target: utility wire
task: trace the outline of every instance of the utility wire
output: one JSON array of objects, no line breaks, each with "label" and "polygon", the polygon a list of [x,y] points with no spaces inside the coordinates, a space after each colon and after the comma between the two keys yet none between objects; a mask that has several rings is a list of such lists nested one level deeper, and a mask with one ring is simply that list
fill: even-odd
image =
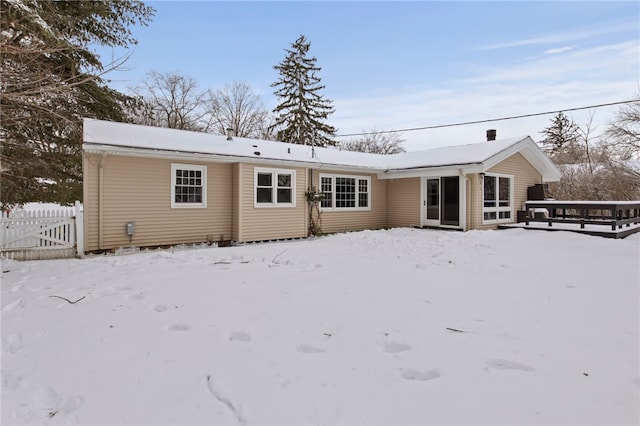
[{"label": "utility wire", "polygon": [[363,136],[367,135],[391,133],[406,132],[451,127],[475,124],[487,123],[492,122],[524,118],[558,113],[610,106],[639,102],[640,100],[637,99],[633,100],[621,101],[595,105],[573,108],[551,111],[527,114],[497,118],[456,123],[419,127],[394,130],[377,131],[336,135],[336,137]]}]

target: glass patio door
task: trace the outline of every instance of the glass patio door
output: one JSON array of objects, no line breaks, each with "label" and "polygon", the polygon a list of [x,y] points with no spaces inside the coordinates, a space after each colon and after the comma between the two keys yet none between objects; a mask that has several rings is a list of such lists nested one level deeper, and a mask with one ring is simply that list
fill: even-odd
[{"label": "glass patio door", "polygon": [[451,177],[427,178],[425,188],[425,226],[459,226],[459,210],[460,206],[459,193],[459,176]]}]

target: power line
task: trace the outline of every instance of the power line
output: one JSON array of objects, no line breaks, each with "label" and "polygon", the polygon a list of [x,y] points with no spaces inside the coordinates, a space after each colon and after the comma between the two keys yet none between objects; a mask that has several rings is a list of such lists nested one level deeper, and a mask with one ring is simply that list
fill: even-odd
[{"label": "power line", "polygon": [[527,114],[497,118],[456,123],[427,126],[394,130],[377,131],[367,132],[336,135],[336,137],[363,136],[368,135],[390,133],[406,132],[451,127],[475,124],[487,123],[492,122],[524,118],[558,113],[610,106],[639,102],[638,98],[634,100],[621,101],[595,105],[573,108],[551,111]]}]

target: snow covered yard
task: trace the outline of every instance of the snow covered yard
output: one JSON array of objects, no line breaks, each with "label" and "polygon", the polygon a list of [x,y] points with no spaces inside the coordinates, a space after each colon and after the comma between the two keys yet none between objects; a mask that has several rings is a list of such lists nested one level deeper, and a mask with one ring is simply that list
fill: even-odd
[{"label": "snow covered yard", "polygon": [[274,425],[333,424],[468,424],[574,424],[639,424],[639,325],[640,235],[614,240],[562,232],[551,233],[520,230],[456,232],[408,229],[341,234],[312,240],[176,251],[151,251],[129,256],[103,256],[84,259],[26,262],[5,261],[2,265],[2,424],[163,425],[220,424]]}]

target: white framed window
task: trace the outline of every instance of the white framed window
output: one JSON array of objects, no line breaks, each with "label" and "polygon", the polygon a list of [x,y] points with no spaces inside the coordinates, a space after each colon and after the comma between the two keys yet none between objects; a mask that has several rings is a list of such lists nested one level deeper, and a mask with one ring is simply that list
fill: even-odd
[{"label": "white framed window", "polygon": [[287,169],[276,169],[254,168],[254,207],[295,207],[295,191],[296,171]]},{"label": "white framed window", "polygon": [[324,174],[320,174],[320,189],[324,196],[321,202],[321,210],[370,210],[371,200],[371,178],[364,176],[336,175]]},{"label": "white framed window", "polygon": [[172,181],[171,186],[171,208],[207,208],[207,167],[202,165],[194,165],[171,163],[171,170]]},{"label": "white framed window", "polygon": [[507,175],[488,173],[483,176],[483,223],[487,224],[491,223],[514,222],[513,202],[514,196],[514,187],[513,183],[514,179],[512,175]]}]

